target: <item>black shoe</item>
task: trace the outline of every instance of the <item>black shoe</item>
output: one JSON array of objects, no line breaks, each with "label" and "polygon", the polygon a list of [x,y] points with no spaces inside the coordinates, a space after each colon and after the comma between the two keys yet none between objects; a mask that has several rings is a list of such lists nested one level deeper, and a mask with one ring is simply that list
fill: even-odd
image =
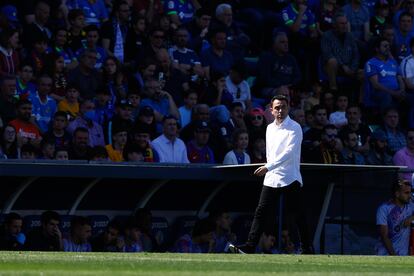
[{"label": "black shoe", "polygon": [[238,247],[231,243],[227,243],[226,248],[225,247],[224,252],[235,254],[247,254],[243,251]]}]

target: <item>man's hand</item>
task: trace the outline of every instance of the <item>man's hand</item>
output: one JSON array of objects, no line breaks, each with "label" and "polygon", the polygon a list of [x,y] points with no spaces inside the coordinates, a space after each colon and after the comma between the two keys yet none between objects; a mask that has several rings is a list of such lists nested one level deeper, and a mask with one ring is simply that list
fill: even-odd
[{"label": "man's hand", "polygon": [[254,175],[259,176],[264,176],[268,171],[268,169],[264,166],[262,166],[258,168],[254,171]]}]

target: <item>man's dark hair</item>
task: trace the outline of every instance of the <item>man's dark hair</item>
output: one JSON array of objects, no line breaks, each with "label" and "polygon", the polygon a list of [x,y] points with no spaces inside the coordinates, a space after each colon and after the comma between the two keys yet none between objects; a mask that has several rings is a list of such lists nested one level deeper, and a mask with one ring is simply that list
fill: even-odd
[{"label": "man's dark hair", "polygon": [[86,34],[88,34],[90,32],[96,31],[99,35],[100,31],[99,28],[95,25],[92,24],[87,26],[83,29]]},{"label": "man's dark hair", "polygon": [[14,212],[12,212],[6,215],[8,216],[5,217],[4,224],[6,225],[10,224],[15,220],[22,220],[22,217],[18,214]]},{"label": "man's dark hair", "polygon": [[272,107],[273,107],[273,103],[275,100],[284,101],[285,101],[288,106],[289,104],[289,102],[288,97],[287,97],[284,95],[275,95],[271,100],[270,104],[271,106]]},{"label": "man's dark hair", "polygon": [[60,216],[57,212],[49,210],[44,212],[43,212],[41,216],[41,223],[42,225],[47,224],[51,221],[49,220],[55,220],[59,222],[61,221]]},{"label": "man's dark hair", "polygon": [[77,128],[76,128],[73,134],[73,137],[75,137],[77,133],[81,132],[88,133],[89,133],[88,129],[84,127],[79,127]]},{"label": "man's dark hair", "polygon": [[129,161],[128,158],[128,154],[133,153],[140,153],[144,156],[145,155],[145,151],[140,148],[139,145],[138,145],[134,143],[127,143],[123,150],[123,157],[125,161]]},{"label": "man's dark hair", "polygon": [[374,47],[375,49],[379,49],[381,46],[382,42],[388,42],[388,40],[384,38],[380,37],[376,39],[374,43]]},{"label": "man's dark hair", "polygon": [[326,130],[330,129],[334,130],[338,130],[338,129],[335,125],[331,124],[328,124],[323,127],[323,132],[326,133]]},{"label": "man's dark hair", "polygon": [[63,118],[68,119],[68,113],[64,111],[57,111],[53,116],[53,118],[61,117],[65,117]]},{"label": "man's dark hair", "polygon": [[326,110],[326,107],[322,105],[318,104],[312,107],[312,114],[314,115],[316,114],[318,110]]},{"label": "man's dark hair", "polygon": [[82,10],[80,9],[74,9],[70,10],[68,14],[68,18],[69,22],[76,20],[76,18],[80,16],[84,16],[84,14]]},{"label": "man's dark hair", "polygon": [[398,22],[400,22],[403,17],[407,16],[411,18],[412,19],[413,18],[411,14],[408,12],[405,11],[401,13],[398,18]]}]

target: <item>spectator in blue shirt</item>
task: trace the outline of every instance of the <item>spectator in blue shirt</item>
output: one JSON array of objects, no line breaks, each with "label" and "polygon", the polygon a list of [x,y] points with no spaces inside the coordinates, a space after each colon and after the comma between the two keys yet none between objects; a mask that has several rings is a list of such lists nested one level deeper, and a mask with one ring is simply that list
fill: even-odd
[{"label": "spectator in blue shirt", "polygon": [[95,68],[99,70],[102,66],[104,61],[107,57],[106,50],[102,47],[98,45],[99,37],[99,29],[94,25],[88,25],[84,30],[86,37],[82,44],[82,48],[78,49],[75,54],[78,59],[82,56],[85,49],[90,49],[96,51],[96,59]]},{"label": "spectator in blue shirt", "polygon": [[224,29],[218,29],[214,30],[211,30],[210,33],[211,47],[201,52],[201,60],[205,71],[205,75],[210,79],[210,72],[218,72],[223,74],[226,76],[229,74],[230,70],[234,63],[234,60],[232,54],[226,50],[226,45],[227,35]]},{"label": "spectator in blue shirt", "polygon": [[391,106],[397,106],[399,101],[403,100],[406,96],[404,83],[403,82],[398,64],[392,57],[390,51],[390,45],[388,41],[384,39],[379,39],[375,46],[376,52],[376,56],[371,59],[367,62],[365,67],[366,85],[366,89],[364,97],[364,102],[368,107],[384,109]]},{"label": "spectator in blue shirt", "polygon": [[108,20],[108,11],[105,5],[104,0],[70,0],[65,3],[71,11],[71,9],[79,9],[83,10],[85,17],[85,21],[86,25],[91,25],[91,24],[95,25],[99,27],[102,23]]},{"label": "spectator in blue shirt", "polygon": [[284,25],[288,28],[291,33],[299,33],[303,36],[308,37],[316,37],[317,33],[316,32],[316,24],[315,17],[311,10],[306,6],[306,0],[295,0],[283,10],[282,11],[282,16],[284,23]]},{"label": "spectator in blue shirt", "polygon": [[48,75],[44,75],[38,78],[38,89],[36,94],[32,94],[28,97],[32,103],[33,107],[33,111],[32,113],[35,118],[36,123],[42,133],[46,133],[49,128],[49,123],[57,109],[56,101],[48,96],[51,90],[52,86],[52,80]]},{"label": "spectator in blue shirt", "polygon": [[353,0],[342,8],[349,22],[351,32],[358,41],[363,42],[367,42],[369,38],[369,28],[370,14],[368,8],[363,4],[361,0]]},{"label": "spectator in blue shirt", "polygon": [[403,59],[411,54],[411,50],[409,44],[410,40],[414,37],[414,34],[412,30],[413,24],[413,16],[406,12],[400,14],[398,28],[395,29],[394,42],[394,46],[396,50],[395,56],[400,63]]},{"label": "spectator in blue shirt", "polygon": [[187,23],[192,20],[195,10],[201,7],[197,0],[167,0],[169,1],[164,1],[164,10],[167,15],[171,18],[172,23],[173,23],[177,26]]}]

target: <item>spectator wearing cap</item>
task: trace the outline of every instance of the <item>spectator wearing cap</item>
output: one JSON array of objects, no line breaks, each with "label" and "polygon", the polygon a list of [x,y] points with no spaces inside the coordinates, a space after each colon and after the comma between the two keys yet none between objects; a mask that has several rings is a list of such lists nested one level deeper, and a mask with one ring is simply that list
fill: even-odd
[{"label": "spectator wearing cap", "polygon": [[196,127],[194,133],[194,139],[187,143],[187,147],[188,159],[191,163],[204,163],[213,164],[215,163],[214,154],[212,150],[208,145],[211,133],[211,129],[207,121],[196,121]]},{"label": "spectator wearing cap", "polygon": [[163,119],[163,134],[161,135],[152,142],[153,147],[159,154],[160,162],[165,163],[189,163],[186,147],[183,141],[177,137],[178,133],[177,119],[172,116],[165,116]]},{"label": "spectator wearing cap", "polygon": [[210,122],[210,109],[208,105],[206,104],[198,104],[193,107],[191,115],[191,122],[180,130],[180,138],[184,140],[182,141],[188,142],[193,139],[194,132],[197,120],[198,121],[205,121]]},{"label": "spectator wearing cap", "polygon": [[163,117],[169,115],[173,116],[177,118],[179,117],[179,113],[177,107],[173,98],[168,92],[162,90],[160,86],[160,81],[153,79],[145,81],[144,99],[140,102],[142,107],[146,106],[150,106],[154,111],[155,119],[157,123],[161,123],[163,121]]},{"label": "spectator wearing cap", "polygon": [[262,97],[271,98],[275,95],[284,87],[298,84],[301,78],[301,73],[295,57],[289,53],[289,42],[287,34],[283,32],[276,32],[273,37],[273,42],[272,51],[266,52],[260,56],[258,64],[258,71],[257,82],[260,89]]},{"label": "spectator wearing cap", "polygon": [[157,132],[157,124],[155,118],[154,110],[149,106],[143,106],[145,107],[140,107],[136,121],[136,125],[143,124],[144,124],[148,125],[151,131],[151,134],[154,138],[154,136]]},{"label": "spectator wearing cap", "polygon": [[184,95],[184,105],[182,106],[178,109],[180,114],[180,122],[181,128],[183,128],[191,122],[192,115],[192,111],[193,107],[197,104],[198,96],[197,92],[193,90],[188,90]]},{"label": "spectator wearing cap", "polygon": [[232,54],[230,51],[226,50],[227,38],[226,30],[222,29],[211,29],[209,32],[210,37],[211,47],[206,49],[202,51],[200,56],[203,68],[204,68],[206,77],[210,79],[211,72],[219,72],[226,76],[229,74],[231,68],[235,62]]},{"label": "spectator wearing cap", "polygon": [[53,36],[50,30],[47,25],[50,15],[50,5],[44,1],[40,1],[35,5],[34,16],[34,22],[30,23],[24,30],[24,34],[25,34],[23,42],[25,48],[30,50],[35,41],[39,41],[40,38],[44,39],[47,41]]},{"label": "spectator wearing cap", "polygon": [[35,121],[39,128],[42,133],[46,133],[49,128],[49,123],[53,117],[53,115],[57,110],[57,106],[56,102],[53,98],[49,96],[51,92],[52,86],[52,79],[47,75],[42,75],[38,78],[38,82],[36,94],[30,94],[29,99],[33,105],[33,110],[32,114],[35,116]]},{"label": "spectator wearing cap", "polygon": [[371,137],[369,143],[370,141],[370,146],[369,151],[366,157],[366,164],[369,165],[393,165],[392,155],[391,157],[387,152],[387,138],[383,132],[374,132]]},{"label": "spectator wearing cap", "polygon": [[107,144],[105,147],[107,151],[109,159],[114,162],[120,162],[124,161],[123,152],[124,149],[127,143],[128,133],[126,129],[118,128],[113,128],[112,131],[112,139],[111,144]]},{"label": "spectator wearing cap", "polygon": [[233,102],[241,102],[243,105],[245,111],[250,110],[251,106],[251,98],[250,87],[246,80],[245,80],[247,73],[244,63],[238,63],[233,65],[230,71],[230,73],[225,79],[226,88],[229,93],[233,96]]},{"label": "spectator wearing cap", "polygon": [[[393,157],[393,161],[394,165],[399,166],[407,166],[408,169],[414,169],[414,129],[408,129],[406,136],[407,145],[404,147],[398,151],[397,151]],[[400,178],[407,180],[411,183],[412,177],[412,173],[400,173]]]},{"label": "spectator wearing cap", "polygon": [[17,51],[19,44],[19,33],[17,29],[7,29],[1,31],[0,36],[0,77],[10,74],[12,75],[16,75],[18,71],[19,67],[19,54]]},{"label": "spectator wearing cap", "polygon": [[120,128],[125,130],[128,131],[132,128],[132,123],[131,116],[133,107],[131,102],[127,99],[121,99],[116,103],[115,114],[105,127],[104,127],[108,144],[112,144],[112,129]]},{"label": "spectator wearing cap", "polygon": [[85,49],[82,53],[79,59],[79,65],[73,70],[69,71],[68,78],[68,83],[72,83],[76,84],[79,88],[80,96],[84,98],[91,98],[95,96],[97,90],[103,85],[102,76],[95,68],[97,60],[97,54],[96,50],[90,49]]},{"label": "spectator wearing cap", "polygon": [[245,118],[246,126],[249,133],[250,134],[256,133],[264,135],[266,131],[267,125],[266,119],[265,118],[263,109],[262,109],[258,107],[250,110],[250,111]]},{"label": "spectator wearing cap", "polygon": [[134,144],[138,146],[140,150],[143,154],[143,161],[151,163],[155,162],[159,162],[159,156],[156,150],[152,146],[151,141],[154,136],[154,131],[150,124],[143,123],[138,123],[131,131],[131,144]]},{"label": "spectator wearing cap", "polygon": [[69,123],[67,130],[72,136],[74,132],[78,127],[86,128],[89,134],[88,145],[92,147],[97,146],[105,146],[104,132],[101,125],[100,125],[94,121],[95,117],[95,105],[92,99],[84,99],[80,104],[80,115],[76,119]]}]

